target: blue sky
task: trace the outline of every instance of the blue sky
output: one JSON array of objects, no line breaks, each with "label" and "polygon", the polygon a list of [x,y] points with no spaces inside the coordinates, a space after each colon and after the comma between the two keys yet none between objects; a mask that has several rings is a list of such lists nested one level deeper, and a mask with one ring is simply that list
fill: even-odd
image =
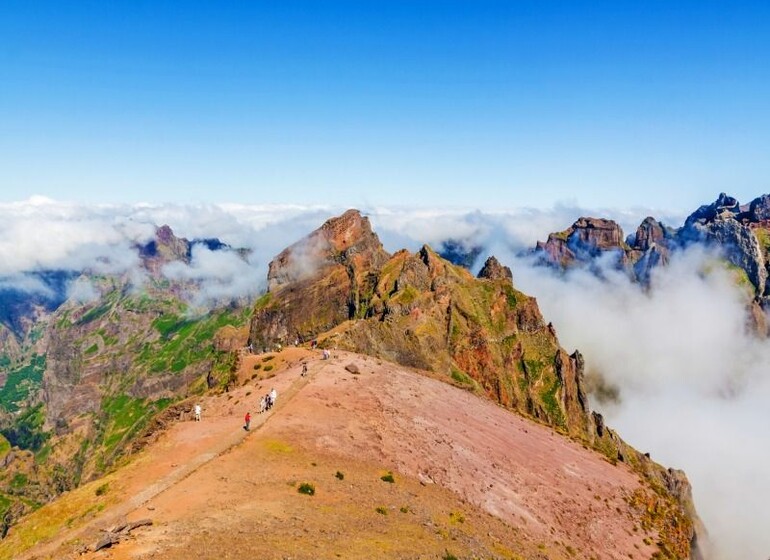
[{"label": "blue sky", "polygon": [[484,209],[552,206],[558,202],[613,207],[650,206],[689,210],[727,190],[744,202],[770,190],[770,9],[759,3],[665,2],[320,1],[184,2],[37,2],[5,0],[0,7],[0,201],[23,200],[34,194],[81,202],[221,202],[368,205],[449,206]]}]

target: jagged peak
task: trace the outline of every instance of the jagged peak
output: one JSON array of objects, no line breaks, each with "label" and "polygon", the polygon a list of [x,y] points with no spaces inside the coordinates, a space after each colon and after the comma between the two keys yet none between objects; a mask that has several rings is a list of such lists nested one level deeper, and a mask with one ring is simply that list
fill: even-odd
[{"label": "jagged peak", "polygon": [[506,280],[512,282],[513,275],[510,268],[501,264],[495,256],[489,256],[476,277],[494,280]]},{"label": "jagged peak", "polygon": [[373,232],[369,219],[355,209],[349,209],[341,215],[329,219],[317,229],[299,241],[285,249],[270,262],[268,276],[268,288],[270,292],[282,285],[295,281],[309,278],[329,266],[340,264],[348,266],[356,265],[360,268],[379,268],[390,256],[384,249],[377,235]]},{"label": "jagged peak", "polygon": [[714,220],[718,217],[723,218],[731,218],[740,213],[741,209],[737,199],[722,192],[713,203],[701,206],[686,219],[684,227],[688,227],[697,222],[709,222]]}]

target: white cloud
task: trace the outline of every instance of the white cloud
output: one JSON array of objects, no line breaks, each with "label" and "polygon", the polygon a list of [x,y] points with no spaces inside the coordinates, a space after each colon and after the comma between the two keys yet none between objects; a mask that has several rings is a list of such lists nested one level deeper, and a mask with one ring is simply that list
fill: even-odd
[{"label": "white cloud", "polygon": [[597,373],[620,390],[620,404],[592,402],[625,440],[663,464],[684,469],[692,482],[696,505],[709,530],[719,559],[766,558],[770,549],[770,511],[765,507],[770,498],[770,480],[765,473],[770,460],[770,446],[765,435],[770,419],[770,342],[758,339],[746,329],[746,292],[736,285],[725,268],[713,265],[713,255],[696,248],[674,257],[669,267],[655,270],[650,291],[644,292],[620,273],[608,273],[606,282],[580,271],[557,278],[543,268],[533,268],[524,260],[511,261],[519,288],[536,296],[545,317],[554,322],[562,344],[569,349],[578,348],[585,356],[589,375]]}]

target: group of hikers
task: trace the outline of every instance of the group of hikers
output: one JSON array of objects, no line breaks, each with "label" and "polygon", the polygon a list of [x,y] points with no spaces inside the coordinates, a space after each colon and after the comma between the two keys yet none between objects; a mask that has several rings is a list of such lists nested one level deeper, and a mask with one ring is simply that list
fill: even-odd
[{"label": "group of hikers", "polygon": [[[277,392],[275,388],[271,388],[271,390],[259,399],[258,413],[263,413],[271,409],[275,403],[277,398]],[[250,431],[251,415],[247,410],[244,419],[243,429],[246,431]],[[195,404],[194,409],[194,418],[196,422],[201,420],[201,404]],[[308,366],[306,361],[302,363],[301,377],[305,377],[308,372]],[[330,354],[328,350],[324,350],[323,355],[323,359],[330,359]],[[251,350],[251,345],[248,346],[249,350]]]},{"label": "group of hikers", "polygon": [[[275,388],[272,388],[270,392],[266,394],[262,397],[259,402],[259,408],[258,412],[263,413],[270,409],[274,405],[277,398],[277,392]],[[243,428],[245,431],[249,431],[251,418],[250,412],[247,411],[245,415]]]}]

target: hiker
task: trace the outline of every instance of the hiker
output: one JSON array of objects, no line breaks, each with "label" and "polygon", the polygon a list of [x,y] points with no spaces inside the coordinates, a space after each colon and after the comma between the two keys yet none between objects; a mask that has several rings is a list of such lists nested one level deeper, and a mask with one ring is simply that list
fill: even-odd
[{"label": "hiker", "polygon": [[250,425],[251,416],[249,411],[247,411],[245,415],[244,422],[245,422],[243,428],[245,431],[249,431]]},{"label": "hiker", "polygon": [[194,407],[194,415],[195,421],[201,421],[201,405],[197,403]]},{"label": "hiker", "polygon": [[277,398],[277,392],[275,388],[272,388],[269,394],[270,400],[270,404],[271,408],[274,405]]},{"label": "hiker", "polygon": [[303,363],[301,375],[302,377],[306,376],[308,370],[307,363]]},{"label": "hiker", "polygon": [[267,396],[263,395],[260,400],[259,405],[259,412],[260,414],[265,412],[267,408]]},{"label": "hiker", "polygon": [[330,354],[329,350],[325,349],[323,351],[323,358],[324,360],[328,360],[330,358]]}]

